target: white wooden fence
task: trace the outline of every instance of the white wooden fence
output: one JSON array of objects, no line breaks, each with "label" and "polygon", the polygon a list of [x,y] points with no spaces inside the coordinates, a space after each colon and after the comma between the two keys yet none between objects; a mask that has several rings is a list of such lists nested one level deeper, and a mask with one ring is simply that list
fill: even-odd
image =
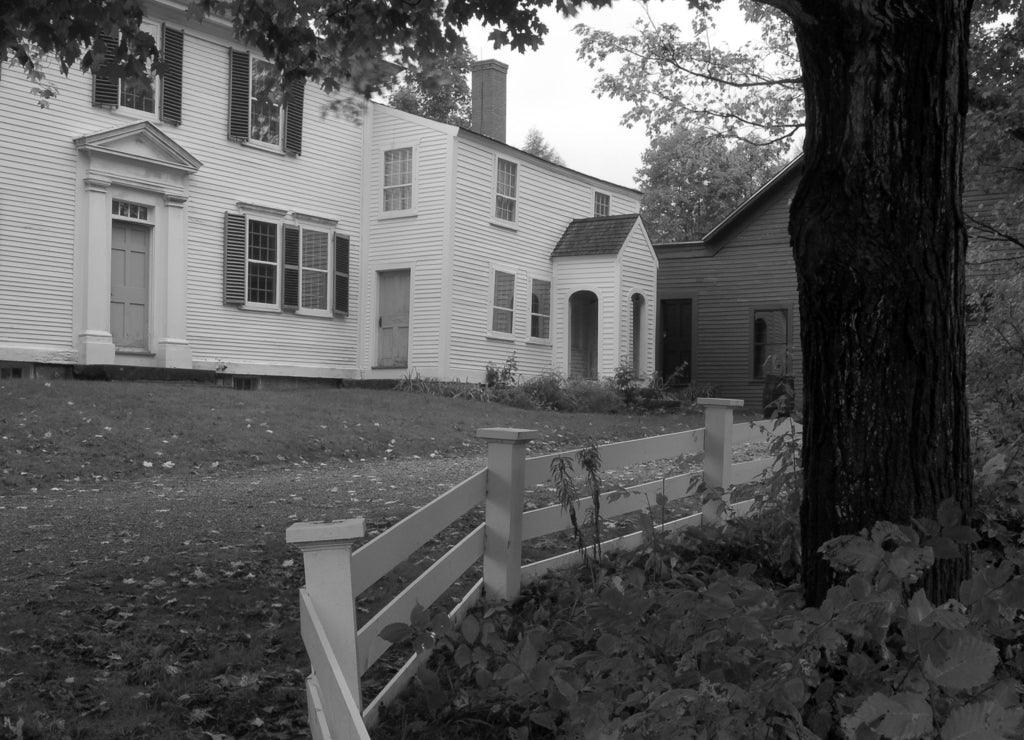
[{"label": "white wooden fence", "polygon": [[[551,570],[580,561],[578,550],[523,566],[521,561],[522,541],[563,531],[570,526],[568,515],[559,504],[523,512],[524,491],[550,479],[551,460],[567,451],[526,459],[526,444],[538,434],[527,429],[478,429],[478,436],[488,441],[488,466],[352,552],[352,543],[364,536],[364,519],[297,523],[287,528],[286,540],[302,549],[306,585],[300,589],[301,631],[312,669],[307,681],[309,724],[315,740],[369,740],[368,728],[376,724],[381,706],[402,692],[427,654],[413,655],[365,708],[361,703],[360,678],[391,645],[378,635],[387,624],[409,621],[414,606],[428,607],[482,558],[484,573],[449,614],[457,622],[480,599],[513,600],[523,586]],[[761,421],[733,424],[733,411],[744,403],[736,399],[698,399],[705,410],[705,428],[600,446],[602,471],[704,451],[703,481],[709,486],[726,488],[755,480],[772,462],[767,458],[733,464],[733,446],[766,439],[775,422]],[[485,508],[484,520],[361,627],[357,628],[356,598],[448,526],[481,503]],[[665,494],[670,501],[687,495],[697,471],[639,484],[628,489],[631,493]],[[647,508],[649,498],[641,494],[614,498],[604,493],[600,511],[605,519]],[[641,532],[604,542],[603,551],[637,547],[642,541]],[[699,513],[660,525],[665,531],[699,524],[702,517]],[[592,505],[588,498],[577,501],[577,515],[582,521]]]}]

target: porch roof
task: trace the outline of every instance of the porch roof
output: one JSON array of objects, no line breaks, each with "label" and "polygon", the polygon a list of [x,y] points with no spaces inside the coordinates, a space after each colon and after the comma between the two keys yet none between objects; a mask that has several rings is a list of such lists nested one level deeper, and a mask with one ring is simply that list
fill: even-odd
[{"label": "porch roof", "polygon": [[636,214],[596,217],[573,220],[562,235],[551,255],[552,259],[559,257],[603,255],[613,255],[619,252],[640,216]]}]

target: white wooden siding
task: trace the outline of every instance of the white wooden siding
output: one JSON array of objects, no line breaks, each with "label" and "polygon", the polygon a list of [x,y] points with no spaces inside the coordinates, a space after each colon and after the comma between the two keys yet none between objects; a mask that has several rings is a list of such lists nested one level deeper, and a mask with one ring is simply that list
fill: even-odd
[{"label": "white wooden siding", "polygon": [[[560,274],[555,276],[550,255],[571,220],[593,216],[593,189],[611,193],[612,214],[639,212],[639,193],[609,186],[565,169],[552,166],[475,136],[463,135],[456,139],[455,217],[452,249],[452,290],[449,355],[452,376],[481,379],[487,364],[501,365],[514,351],[520,373],[528,377],[553,369],[565,371],[567,299]],[[489,335],[492,300],[491,290],[493,269],[515,267],[516,281],[513,339],[497,339]],[[495,166],[496,156],[518,163],[516,223],[505,225],[494,220]],[[535,278],[552,281],[551,310],[551,342],[538,342],[530,339],[530,281]],[[613,257],[591,273],[585,269],[574,285],[594,286],[594,281],[609,283],[609,296],[614,295],[615,265]],[[602,337],[600,365],[603,369],[615,348],[605,351]],[[602,326],[614,326],[615,320],[602,314]],[[602,300],[602,312],[613,302]]]},{"label": "white wooden siding", "polygon": [[65,131],[65,121],[55,105],[76,106],[83,98],[73,81],[65,80],[53,64],[44,65],[47,76],[58,86],[60,94],[49,109],[40,108],[28,82],[18,68],[6,68],[0,78],[0,156],[3,172],[0,182],[0,351],[9,348],[0,358],[13,357],[15,348],[28,353],[27,360],[35,353],[45,361],[57,358],[73,359],[73,306],[75,243],[75,215],[77,153]]},{"label": "white wooden siding", "polygon": [[622,344],[619,297],[620,293],[619,266],[617,255],[561,257],[556,261],[552,305],[552,311],[557,314],[557,322],[553,320],[557,351],[555,359],[556,367],[560,372],[569,373],[569,360],[570,298],[575,292],[586,291],[594,293],[598,299],[598,339],[597,374],[599,378],[610,377],[619,361]]},{"label": "white wooden siding", "polygon": [[639,370],[642,375],[649,377],[654,370],[656,315],[657,308],[656,293],[658,261],[641,224],[637,222],[618,255],[620,281],[618,294],[619,310],[619,341],[616,366],[620,360],[625,360],[628,364],[632,362],[632,347],[633,319],[632,296],[638,292],[644,299],[644,312],[642,346],[643,350]]},{"label": "white wooden siding", "polygon": [[[366,187],[367,253],[364,287],[370,297],[370,318],[365,328],[363,365],[372,369],[376,356],[376,275],[380,270],[409,268],[413,270],[410,301],[409,367],[398,374],[419,372],[423,376],[437,377],[445,374],[440,350],[450,288],[448,284],[448,239],[451,208],[451,154],[456,128],[375,104],[368,160],[369,164]],[[414,148],[414,207],[411,215],[385,214],[382,208],[383,152],[402,147]],[[395,375],[393,370],[375,372],[369,369],[369,377]]]},{"label": "white wooden siding", "polygon": [[[223,213],[242,201],[340,221],[338,231],[351,237],[352,265],[358,265],[361,251],[362,129],[357,123],[323,109],[328,99],[315,84],[306,84],[302,155],[294,157],[227,140],[228,48],[234,46],[227,30],[213,21],[198,25],[167,8],[155,7],[174,27],[185,27],[182,124],[174,127],[128,109],[109,110],[90,106],[92,77],[73,71],[68,78],[50,75],[61,91],[48,110],[38,110],[24,79],[16,70],[7,70],[0,80],[0,127],[0,152],[7,174],[18,165],[33,172],[32,178],[3,178],[0,196],[0,290],[0,343],[12,340],[14,328],[6,326],[13,316],[31,315],[30,335],[48,337],[70,348],[73,343],[70,318],[73,268],[71,257],[76,239],[74,198],[80,185],[74,171],[79,159],[72,142],[75,138],[148,118],[204,165],[190,179],[190,196],[186,210],[188,267],[187,276],[187,335],[195,367],[227,365],[275,374],[353,375],[358,372],[358,317],[320,318],[283,313],[247,311],[223,305]],[[14,277],[17,287],[29,295],[15,293],[8,266],[29,267],[27,274],[45,274],[46,280],[26,281],[23,272]],[[352,275],[351,306],[362,301],[360,276]],[[32,248],[17,247],[18,240],[34,242]],[[24,179],[35,180],[36,188],[25,188]],[[34,227],[26,233],[24,220],[30,220]],[[11,214],[25,214],[12,221]]]}]

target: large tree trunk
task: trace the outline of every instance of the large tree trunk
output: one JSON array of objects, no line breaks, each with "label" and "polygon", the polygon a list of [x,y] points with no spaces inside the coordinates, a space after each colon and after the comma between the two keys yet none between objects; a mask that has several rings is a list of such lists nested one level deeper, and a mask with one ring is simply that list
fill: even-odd
[{"label": "large tree trunk", "polygon": [[[768,0],[792,13],[807,93],[806,170],[792,204],[790,229],[799,285],[805,397],[803,455],[805,494],[801,510],[805,591],[809,603],[820,604],[834,577],[817,552],[822,543],[837,535],[856,532],[882,519],[907,524],[913,516],[934,517],[939,502],[952,496],[966,512],[972,501],[965,381],[964,278],[966,239],[961,210],[961,165],[967,77],[966,63],[970,0]],[[938,562],[927,582],[933,599],[953,596],[967,566],[963,559]]]}]

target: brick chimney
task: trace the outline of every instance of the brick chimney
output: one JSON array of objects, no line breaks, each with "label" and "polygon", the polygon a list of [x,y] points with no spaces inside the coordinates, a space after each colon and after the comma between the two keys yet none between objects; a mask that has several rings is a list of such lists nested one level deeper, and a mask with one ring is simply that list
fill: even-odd
[{"label": "brick chimney", "polygon": [[471,130],[505,143],[506,136],[506,82],[508,65],[496,60],[481,60],[471,64],[472,92],[472,111]]}]

